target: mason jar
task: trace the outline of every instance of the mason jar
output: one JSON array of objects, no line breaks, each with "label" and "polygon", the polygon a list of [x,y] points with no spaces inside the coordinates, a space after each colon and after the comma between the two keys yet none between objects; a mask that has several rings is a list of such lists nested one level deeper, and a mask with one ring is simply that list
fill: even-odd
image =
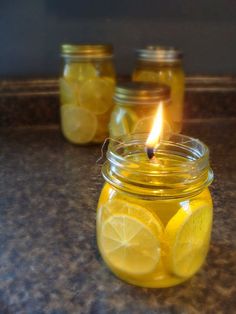
[{"label": "mason jar", "polygon": [[115,105],[111,115],[109,126],[110,137],[115,137],[133,133],[149,132],[151,128],[157,107],[162,102],[164,110],[165,129],[171,130],[173,127],[173,123],[169,114],[168,108],[170,104],[170,90],[168,86],[161,84],[145,82],[124,82],[126,83],[121,83],[116,86],[114,97]]},{"label": "mason jar", "polygon": [[161,83],[165,84],[169,86],[171,90],[171,103],[168,109],[170,115],[173,122],[173,132],[178,133],[181,131],[182,127],[183,114],[184,94],[184,72],[182,62],[182,53],[174,48],[170,47],[152,46],[147,46],[145,49],[136,49],[136,63],[135,68],[133,72],[132,79],[135,81],[147,81]]},{"label": "mason jar", "polygon": [[101,255],[107,266],[116,276],[134,285],[146,287],[169,287],[183,282],[193,276],[203,264],[207,255],[211,236],[212,222],[212,200],[208,187],[213,179],[213,173],[209,164],[209,152],[207,146],[197,139],[182,135],[174,134],[167,140],[162,140],[156,152],[154,161],[148,158],[145,149],[147,134],[132,134],[111,142],[107,154],[107,159],[102,169],[102,174],[106,182],[101,192],[97,210],[97,242]]},{"label": "mason jar", "polygon": [[61,51],[64,61],[64,65],[62,75],[60,79],[60,100],[61,104],[60,111],[62,131],[66,139],[75,144],[101,143],[108,135],[108,124],[113,106],[113,96],[115,85],[115,71],[113,63],[113,47],[110,45],[99,45],[95,44],[87,45],[66,45],[61,46]]}]

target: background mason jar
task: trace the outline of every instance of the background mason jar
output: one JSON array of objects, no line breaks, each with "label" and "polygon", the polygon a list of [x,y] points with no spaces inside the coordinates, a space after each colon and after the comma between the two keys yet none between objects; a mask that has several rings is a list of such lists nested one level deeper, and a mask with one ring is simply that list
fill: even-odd
[{"label": "background mason jar", "polygon": [[147,46],[145,49],[136,49],[136,63],[135,68],[133,72],[132,79],[135,81],[145,81],[161,83],[165,84],[169,86],[171,90],[171,103],[168,109],[168,114],[173,122],[172,131],[175,133],[179,133],[182,128],[183,111],[184,93],[184,73],[182,63],[182,53],[174,48],[170,47],[152,46]]},{"label": "background mason jar", "polygon": [[113,96],[115,85],[115,71],[113,63],[113,49],[112,45],[100,45],[95,44],[91,45],[62,45],[61,51],[64,62],[64,66],[62,75],[60,79],[60,94],[61,106],[60,110],[62,131],[66,139],[75,144],[101,143],[108,135],[108,125],[113,105]]},{"label": "background mason jar", "polygon": [[168,86],[161,84],[145,82],[127,82],[118,84],[115,90],[114,101],[115,99],[115,106],[111,116],[109,127],[110,135],[111,137],[115,137],[132,133],[137,133],[150,132],[157,109],[158,105],[161,103],[163,104],[164,118],[164,131],[166,132],[171,131],[173,124],[169,115],[168,109],[170,100],[170,90]]}]

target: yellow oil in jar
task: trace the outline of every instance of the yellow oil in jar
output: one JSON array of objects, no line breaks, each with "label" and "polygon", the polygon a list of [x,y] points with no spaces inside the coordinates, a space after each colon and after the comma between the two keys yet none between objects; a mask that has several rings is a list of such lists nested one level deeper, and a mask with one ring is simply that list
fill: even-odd
[{"label": "yellow oil in jar", "polygon": [[184,97],[184,84],[185,80],[184,73],[181,61],[181,53],[172,48],[167,48],[151,46],[144,49],[138,50],[138,57],[137,63],[132,76],[133,81],[140,81],[153,82],[165,84],[169,86],[171,91],[171,104],[167,109],[167,113],[171,118],[173,122],[172,129],[173,133],[179,133],[182,128],[183,111]]},{"label": "yellow oil in jar", "polygon": [[171,118],[169,115],[168,110],[170,99],[170,90],[168,86],[162,84],[137,82],[125,82],[117,85],[115,91],[115,105],[111,115],[109,126],[109,133],[112,138],[130,134],[133,133],[139,133],[150,132],[156,112],[157,106],[161,103],[163,104],[164,116],[164,126],[165,132],[171,133],[173,125]]},{"label": "yellow oil in jar", "polygon": [[[212,219],[212,201],[208,188],[202,189],[197,195],[182,197],[174,196],[168,199],[162,198],[145,199],[139,196],[142,183],[158,186],[158,177],[149,182],[151,178],[140,176],[137,173],[130,177],[130,172],[122,171],[122,178],[129,178],[129,182],[139,182],[139,188],[133,186],[132,193],[126,193],[125,188],[118,189],[109,183],[105,183],[98,203],[97,220],[97,240],[102,257],[110,269],[120,278],[135,285],[146,287],[166,287],[178,284],[186,280],[196,273],[203,263],[207,255],[211,233]],[[166,153],[155,157],[166,169],[170,166],[182,167],[183,158],[176,156],[171,158]],[[149,167],[150,163],[145,154],[135,155],[141,170],[145,172]],[[168,189],[168,185],[172,187],[179,184],[179,179],[173,175],[164,183],[163,190]],[[183,181],[188,178],[183,175]],[[133,160],[134,156],[129,156]]]}]

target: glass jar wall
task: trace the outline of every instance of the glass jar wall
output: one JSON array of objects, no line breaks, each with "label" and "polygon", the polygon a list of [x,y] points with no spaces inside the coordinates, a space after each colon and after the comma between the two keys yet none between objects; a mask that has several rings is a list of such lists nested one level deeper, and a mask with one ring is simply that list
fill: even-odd
[{"label": "glass jar wall", "polygon": [[61,106],[60,110],[62,131],[66,139],[75,144],[101,143],[108,135],[108,125],[113,105],[113,97],[115,85],[115,71],[112,59],[113,53],[113,49],[111,45],[62,45],[62,55],[64,59],[64,65],[62,77],[60,79],[60,94]]},{"label": "glass jar wall", "polygon": [[149,46],[144,49],[140,49],[136,51],[137,55],[136,65],[131,78],[135,81],[145,81],[161,83],[166,84],[170,87],[171,91],[171,103],[168,109],[170,115],[173,122],[173,132],[178,133],[181,131],[182,126],[183,112],[184,90],[184,73],[182,63],[182,53],[173,48],[162,47],[156,46]]},{"label": "glass jar wall", "polygon": [[109,126],[109,133],[112,138],[132,133],[136,133],[149,132],[151,128],[158,104],[163,103],[164,113],[164,126],[166,130],[170,130],[173,126],[171,118],[168,114],[168,109],[170,98],[170,90],[168,86],[154,83],[142,82],[125,82],[117,85],[114,96],[115,106],[111,115],[111,118]]},{"label": "glass jar wall", "polygon": [[147,134],[133,134],[127,137],[121,137],[118,142],[111,142],[102,172],[106,181],[100,196],[97,212],[97,241],[100,252],[107,265],[116,276],[132,284],[145,287],[168,287],[181,283],[195,274],[203,264],[207,254],[211,235],[212,219],[212,201],[208,187],[214,177],[209,165],[207,148],[201,141],[185,136],[173,134],[169,140],[163,140],[155,154],[155,161],[149,160],[145,152],[145,145]]}]

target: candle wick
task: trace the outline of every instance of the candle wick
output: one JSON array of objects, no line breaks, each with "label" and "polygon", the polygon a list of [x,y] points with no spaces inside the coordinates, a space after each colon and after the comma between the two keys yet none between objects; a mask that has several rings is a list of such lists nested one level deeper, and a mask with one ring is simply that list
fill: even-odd
[{"label": "candle wick", "polygon": [[150,160],[154,158],[152,157],[155,157],[154,151],[154,147],[147,147],[146,150],[147,155]]}]

